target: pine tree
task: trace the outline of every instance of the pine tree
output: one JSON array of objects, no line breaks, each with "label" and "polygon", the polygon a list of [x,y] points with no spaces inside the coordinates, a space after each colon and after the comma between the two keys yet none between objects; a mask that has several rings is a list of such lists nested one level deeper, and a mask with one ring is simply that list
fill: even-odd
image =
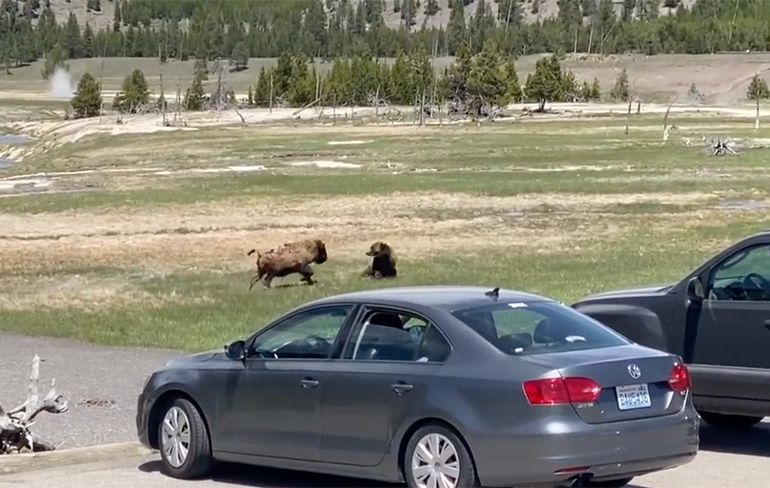
[{"label": "pine tree", "polygon": [[455,54],[458,50],[465,39],[466,33],[466,24],[463,0],[454,0],[452,4],[449,21],[447,27],[447,40],[450,54]]},{"label": "pine tree", "polygon": [[188,111],[200,111],[204,109],[205,99],[203,84],[203,73],[199,71],[194,74],[192,84],[185,94],[184,105],[184,109]]},{"label": "pine tree", "polygon": [[399,105],[410,105],[414,103],[414,92],[411,85],[410,66],[409,59],[403,51],[400,51],[391,69],[390,85],[388,92],[392,103]]},{"label": "pine tree", "polygon": [[614,86],[610,93],[611,98],[618,101],[628,101],[630,97],[629,88],[629,81],[627,71],[624,67],[621,72],[617,78]]},{"label": "pine tree", "polygon": [[87,22],[83,34],[83,56],[87,58],[94,57],[96,53],[95,50],[95,42],[94,35],[93,31]]},{"label": "pine tree", "polygon": [[506,72],[501,55],[495,43],[490,40],[485,43],[480,53],[473,58],[468,79],[468,97],[467,106],[473,116],[481,116],[485,109],[489,109],[507,104],[509,100],[508,95],[510,87],[506,78]]},{"label": "pine tree", "polygon": [[209,75],[208,64],[206,58],[197,57],[194,64],[194,77],[200,77],[201,81],[205,81],[208,80],[208,73]]},{"label": "pine tree", "polygon": [[247,104],[250,108],[254,106],[254,97],[253,92],[252,85],[249,85],[248,92],[247,100]]},{"label": "pine tree", "polygon": [[113,25],[113,32],[119,32],[121,25],[122,21],[121,8],[121,4],[120,0],[115,0],[114,16]]},{"label": "pine tree", "polygon": [[509,102],[516,103],[521,101],[523,97],[523,93],[521,85],[515,66],[514,61],[511,59],[505,63],[505,78],[508,86],[507,95]]},{"label": "pine tree", "polygon": [[457,103],[459,102],[466,103],[468,88],[468,77],[469,77],[473,59],[469,47],[467,43],[463,43],[458,50],[455,61],[449,68],[447,72],[445,85],[446,87],[446,97],[451,100]]},{"label": "pine tree", "polygon": [[44,66],[41,71],[42,77],[47,80],[51,74],[55,71],[57,67],[67,70],[69,69],[68,64],[64,62],[68,59],[66,52],[60,43],[56,43],[52,49],[47,54],[45,59]]},{"label": "pine tree", "polygon": [[314,44],[313,52],[318,55],[325,54],[327,47],[327,42],[326,15],[321,0],[314,0],[307,12],[304,21],[304,25],[313,40]]},{"label": "pine tree", "polygon": [[538,101],[538,110],[542,112],[549,101],[558,100],[562,91],[561,71],[559,62],[557,56],[552,56],[549,58],[541,58],[536,63],[535,72],[528,77],[525,92],[527,98]]},{"label": "pine tree", "polygon": [[562,73],[561,82],[560,101],[573,102],[579,95],[579,90],[576,79],[574,75],[571,71],[567,71]]},{"label": "pine tree", "polygon": [[593,101],[600,100],[601,96],[601,91],[599,83],[597,78],[594,78],[593,83],[589,85],[588,81],[584,81],[582,89],[582,96],[585,101]]},{"label": "pine tree", "polygon": [[405,27],[408,29],[415,24],[415,19],[416,9],[415,0],[402,0],[401,17]]},{"label": "pine tree", "polygon": [[436,14],[440,9],[437,0],[427,0],[425,4],[424,11],[425,15],[428,16],[432,16]]},{"label": "pine tree", "polygon": [[579,0],[558,0],[559,13],[558,17],[561,22],[567,26],[571,26],[580,25],[582,22],[582,18],[580,12]]},{"label": "pine tree", "polygon": [[747,90],[747,98],[750,100],[755,100],[757,101],[765,99],[770,98],[770,93],[767,82],[757,74],[755,74],[752,79]]},{"label": "pine tree", "polygon": [[271,73],[266,71],[265,67],[262,66],[258,75],[254,93],[254,105],[261,107],[267,107],[270,103],[270,79]]},{"label": "pine tree", "polygon": [[101,90],[99,84],[90,73],[85,73],[79,81],[75,95],[71,102],[72,107],[76,118],[94,117],[100,115],[102,103]]},{"label": "pine tree", "polygon": [[120,112],[131,113],[135,113],[149,103],[149,94],[147,82],[141,70],[135,69],[131,74],[124,79],[121,90],[114,98],[113,107]]},{"label": "pine tree", "polygon": [[79,58],[82,53],[82,44],[80,30],[76,15],[72,12],[70,12],[64,31],[64,39],[67,51],[67,55],[71,59]]},{"label": "pine tree", "polygon": [[505,28],[512,25],[519,25],[521,22],[522,14],[521,9],[520,0],[497,0],[498,6],[498,23]]}]

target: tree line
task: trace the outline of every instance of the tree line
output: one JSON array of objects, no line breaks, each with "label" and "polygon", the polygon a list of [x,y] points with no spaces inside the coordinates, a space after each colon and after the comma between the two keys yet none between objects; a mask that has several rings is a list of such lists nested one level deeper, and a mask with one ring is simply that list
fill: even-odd
[{"label": "tree line", "polygon": [[[285,53],[279,57],[275,66],[261,69],[245,100],[238,101],[232,88],[222,78],[223,66],[216,61],[213,66],[204,60],[196,61],[193,79],[181,100],[182,109],[193,111],[228,107],[234,104],[252,107],[301,107],[316,104],[327,106],[347,106],[406,105],[432,107],[448,103],[451,111],[473,117],[489,115],[510,103],[526,101],[537,102],[541,111],[548,102],[590,101],[602,98],[598,81],[579,83],[572,72],[562,67],[558,56],[552,55],[538,61],[534,72],[522,83],[517,73],[513,58],[500,49],[493,40],[487,40],[480,52],[473,54],[468,42],[462,45],[454,62],[442,71],[435,70],[425,49],[421,45],[410,53],[400,52],[392,64],[364,55],[335,59],[330,70],[324,74],[317,70],[312,59],[302,54]],[[167,102],[165,97],[152,101],[147,84],[142,71],[135,70],[125,80],[112,106],[120,112],[133,113],[163,108]],[[99,83],[88,73],[81,78],[72,105],[76,117],[99,115],[102,103]],[[626,100],[629,96],[627,75],[622,74],[625,91],[612,91],[617,100]],[[215,87],[209,94],[205,90],[206,83]]]},{"label": "tree line", "polygon": [[[400,13],[400,28],[389,28],[384,23],[385,1],[364,0],[355,4],[349,0],[88,0],[88,9],[101,10],[105,1],[114,4],[114,19],[109,27],[96,31],[88,24],[81,28],[73,12],[63,24],[58,23],[48,0],[0,1],[0,61],[7,70],[55,54],[52,66],[67,59],[98,57],[158,57],[162,59],[228,59],[243,69],[251,57],[277,57],[286,52],[312,57],[332,58],[361,56],[390,57],[422,47],[432,55],[457,55],[461,46],[467,45],[473,55],[481,52],[486,41],[491,40],[507,55],[578,52],[607,54],[629,52],[649,53],[710,53],[722,51],[768,50],[770,46],[770,13],[765,0],[743,0],[734,3],[721,0],[699,0],[690,11],[678,0],[624,0],[622,12],[617,16],[611,0],[560,0],[558,17],[526,25],[522,20],[525,9],[538,9],[539,0],[526,3],[519,0],[478,0],[473,16],[467,19],[463,12],[470,0],[450,0],[447,27],[433,28],[415,24],[419,8],[428,16],[437,14],[439,6],[435,0],[400,0],[386,4]],[[492,13],[491,2],[497,2],[497,16]],[[669,14],[659,15],[661,4]]]}]

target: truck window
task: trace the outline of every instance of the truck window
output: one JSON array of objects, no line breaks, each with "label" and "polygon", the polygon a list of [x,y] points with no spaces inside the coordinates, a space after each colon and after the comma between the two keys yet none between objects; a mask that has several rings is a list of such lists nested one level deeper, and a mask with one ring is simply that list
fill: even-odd
[{"label": "truck window", "polygon": [[709,288],[709,299],[720,301],[724,300],[739,301],[770,301],[770,245],[759,245],[739,252],[719,264],[713,271]]}]

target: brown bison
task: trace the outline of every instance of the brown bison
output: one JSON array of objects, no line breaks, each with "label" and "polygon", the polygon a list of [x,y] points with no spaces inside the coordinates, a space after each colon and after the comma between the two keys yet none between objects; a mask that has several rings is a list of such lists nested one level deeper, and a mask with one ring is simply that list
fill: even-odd
[{"label": "brown bison", "polygon": [[372,244],[366,255],[372,257],[370,264],[362,274],[362,276],[376,278],[374,279],[397,277],[396,262],[396,257],[391,247],[386,243],[379,241]]},{"label": "brown bison", "polygon": [[254,249],[247,252],[248,257],[257,252],[257,272],[250,280],[249,290],[264,277],[263,283],[266,288],[270,288],[272,280],[276,277],[282,277],[296,272],[303,276],[302,280],[310,284],[316,283],[312,280],[313,271],[310,266],[313,263],[321,264],[327,261],[327,252],[324,242],[318,239],[310,239],[287,243],[261,254]]}]

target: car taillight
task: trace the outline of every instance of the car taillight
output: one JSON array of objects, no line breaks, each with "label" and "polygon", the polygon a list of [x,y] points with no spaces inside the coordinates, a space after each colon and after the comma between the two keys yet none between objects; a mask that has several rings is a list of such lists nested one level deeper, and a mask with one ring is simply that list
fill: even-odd
[{"label": "car taillight", "polygon": [[548,405],[590,403],[594,403],[599,398],[601,391],[601,386],[591,379],[585,378],[550,378],[546,379],[534,380],[524,382],[523,386],[526,398],[531,405]]},{"label": "car taillight", "polygon": [[688,391],[692,386],[690,374],[687,367],[682,362],[677,362],[672,369],[668,381],[669,386],[674,392],[678,392],[682,393]]}]

